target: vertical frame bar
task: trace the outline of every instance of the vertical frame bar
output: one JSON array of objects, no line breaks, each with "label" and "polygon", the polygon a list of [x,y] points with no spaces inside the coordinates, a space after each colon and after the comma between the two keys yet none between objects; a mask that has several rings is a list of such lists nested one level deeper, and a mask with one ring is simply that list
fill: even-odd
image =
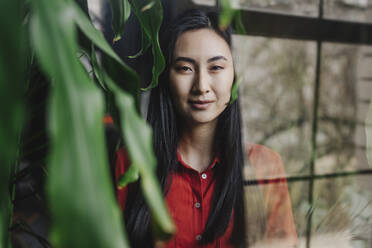
[{"label": "vertical frame bar", "polygon": [[[313,114],[312,130],[311,145],[311,152],[310,171],[309,192],[308,199],[310,206],[308,214],[307,226],[306,231],[306,248],[311,248],[312,223],[312,219],[314,208],[313,209],[314,195],[314,185],[315,165],[317,154],[317,143],[318,121],[318,113],[320,97],[320,86],[321,82],[320,78],[321,72],[322,39],[318,37],[317,42],[316,65],[315,80],[314,91]],[[323,10],[324,4],[323,0],[319,0],[319,13],[318,18],[320,22],[323,18]]]}]

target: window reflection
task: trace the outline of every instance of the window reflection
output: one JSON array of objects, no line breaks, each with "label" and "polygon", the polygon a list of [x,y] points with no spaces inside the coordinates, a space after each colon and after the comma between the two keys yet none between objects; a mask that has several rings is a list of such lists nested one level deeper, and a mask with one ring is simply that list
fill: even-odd
[{"label": "window reflection", "polygon": [[254,9],[263,11],[267,12],[268,11],[277,12],[285,14],[292,14],[297,15],[310,16],[314,17],[318,16],[318,0],[302,0],[298,1],[284,0],[233,0],[232,2],[236,4],[238,8],[245,9]]},{"label": "window reflection", "polygon": [[321,78],[320,105],[318,117],[319,126],[317,144],[318,150],[316,166],[316,172],[320,174],[327,173],[345,171],[350,171],[369,168],[366,156],[366,146],[365,123],[368,109],[372,95],[372,81],[368,79],[372,77],[372,72],[370,69],[372,65],[372,58],[367,55],[372,52],[372,48],[364,46],[346,45],[339,44],[323,43]]},{"label": "window reflection", "polygon": [[311,153],[311,131],[313,100],[313,92],[315,75],[315,42],[309,42],[257,37],[234,36],[234,52],[238,76],[239,74],[244,78],[240,88],[245,143],[251,143],[262,144],[269,147],[280,154],[284,163],[286,174],[277,176],[303,175],[309,173],[309,164]]},{"label": "window reflection", "polygon": [[372,0],[328,0],[324,2],[324,18],[336,19],[346,21],[367,22],[372,23]]}]

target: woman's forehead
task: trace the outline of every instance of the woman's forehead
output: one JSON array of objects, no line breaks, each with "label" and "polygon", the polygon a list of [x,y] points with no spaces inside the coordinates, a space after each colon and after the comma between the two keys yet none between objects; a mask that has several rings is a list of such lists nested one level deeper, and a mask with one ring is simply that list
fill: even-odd
[{"label": "woman's forehead", "polygon": [[214,30],[206,28],[200,29],[187,31],[181,34],[178,38],[176,42],[173,54],[173,58],[180,57],[190,57],[196,59],[206,59],[217,56],[223,56],[230,60],[232,59],[230,48],[227,42],[218,34]]}]

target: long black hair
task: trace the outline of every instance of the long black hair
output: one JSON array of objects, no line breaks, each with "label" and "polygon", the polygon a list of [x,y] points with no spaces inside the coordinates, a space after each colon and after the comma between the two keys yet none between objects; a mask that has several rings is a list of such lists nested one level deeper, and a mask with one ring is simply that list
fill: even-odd
[{"label": "long black hair", "polygon": [[[227,106],[218,119],[215,137],[215,145],[219,153],[220,164],[215,167],[216,184],[213,194],[211,208],[200,243],[207,244],[212,242],[225,233],[232,216],[234,223],[230,241],[235,247],[246,247],[245,206],[244,202],[242,169],[244,164],[243,159],[241,127],[241,119],[239,99]],[[180,16],[166,32],[160,37],[163,51],[166,59],[166,68],[159,78],[159,85],[151,91],[147,119],[153,130],[154,150],[158,162],[157,173],[165,195],[171,182],[170,173],[177,170],[177,146],[179,139],[179,120],[172,101],[169,85],[169,69],[172,61],[174,46],[179,36],[186,31],[205,28],[212,29],[218,34],[231,46],[231,27],[221,31],[218,25],[218,14],[214,12],[206,13],[200,10],[188,10]],[[145,202],[138,183],[130,185],[125,211],[125,219],[130,241],[133,247],[151,247],[153,243],[150,228],[150,214]]]}]

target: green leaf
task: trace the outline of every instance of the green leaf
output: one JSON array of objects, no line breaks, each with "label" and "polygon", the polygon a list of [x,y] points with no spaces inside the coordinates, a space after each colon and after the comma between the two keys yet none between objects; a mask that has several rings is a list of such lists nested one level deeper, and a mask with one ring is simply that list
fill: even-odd
[{"label": "green leaf", "polygon": [[74,0],[81,9],[82,9],[85,14],[89,16],[89,14],[88,1],[86,0]]},{"label": "green leaf", "polygon": [[[114,51],[110,45],[107,42],[104,37],[102,33],[94,27],[87,15],[83,12],[79,6],[78,6],[73,2],[71,2],[71,9],[70,7],[71,14],[70,18],[72,18],[76,23],[79,27],[82,32],[98,47],[105,53],[107,54],[117,62],[122,65],[125,66],[123,62],[120,58]],[[130,68],[127,69],[130,70]]]},{"label": "green leaf", "polygon": [[234,27],[237,34],[243,35],[247,35],[247,33],[243,24],[241,15],[241,11],[239,10],[237,11],[236,12],[234,18]]},{"label": "green leaf", "polygon": [[232,87],[231,91],[231,95],[230,104],[232,104],[238,97],[239,86],[242,81],[242,77],[238,77],[237,81],[236,79]]},{"label": "green leaf", "polygon": [[101,87],[105,90],[107,90],[103,80],[103,76],[101,70],[99,68],[98,61],[96,56],[96,52],[94,48],[94,46],[92,43],[91,50],[91,54],[90,59],[93,71],[96,78]]},{"label": "green leaf", "polygon": [[[149,39],[152,46],[153,61],[152,74],[152,82],[145,90],[156,87],[158,83],[158,79],[165,67],[165,60],[159,44],[159,32],[163,17],[163,10],[162,5],[160,0],[154,0],[150,3],[145,0],[130,0],[131,5],[133,10],[139,21],[142,29],[142,48],[140,52],[144,52],[147,48],[148,43],[145,39]],[[146,45],[146,47],[143,46]]]},{"label": "green leaf", "polygon": [[22,25],[24,13],[23,5],[23,1],[19,0],[14,0],[10,1],[0,1],[0,97],[0,113],[1,117],[0,126],[0,247],[8,247],[10,241],[8,228],[11,222],[12,209],[10,192],[14,190],[9,187],[11,178],[15,170],[15,165],[17,158],[18,144],[22,125],[24,118],[24,106],[23,97],[25,79],[24,76],[26,72],[26,56],[25,31]]},{"label": "green leaf", "polygon": [[[80,47],[86,51],[89,51],[91,46],[91,43],[89,39],[80,31],[79,33],[78,31],[78,39]],[[88,2],[87,0],[72,0],[75,1],[77,5],[88,18],[90,21],[91,19],[89,13]]]},{"label": "green leaf", "polygon": [[175,232],[175,227],[165,205],[163,196],[155,171],[156,161],[152,146],[152,131],[148,124],[143,120],[135,109],[134,101],[131,95],[122,90],[115,85],[107,74],[105,77],[106,83],[115,96],[115,101],[120,112],[121,128],[128,153],[130,158],[131,164],[139,172],[141,179],[141,185],[142,191],[150,209],[156,225],[161,230],[155,230],[155,233],[159,235],[158,237],[168,237]]},{"label": "green leaf", "polygon": [[[221,7],[221,12],[219,18],[219,27],[223,30],[225,30],[231,23],[234,20],[235,27],[238,33],[243,34],[247,33],[246,32],[242,23],[240,11],[234,10],[231,5],[230,0],[218,0]],[[243,79],[239,77],[234,83],[231,90],[231,95],[230,104],[232,104],[238,97],[238,89],[240,84],[242,80]]]},{"label": "green leaf", "polygon": [[130,183],[137,181],[139,178],[139,174],[138,170],[136,166],[130,166],[128,170],[125,173],[125,174],[120,177],[118,181],[118,187],[120,188],[124,187]]},{"label": "green leaf", "polygon": [[146,11],[150,9],[154,6],[155,2],[156,1],[152,1],[146,5],[142,7],[141,12],[142,12]]},{"label": "green leaf", "polygon": [[77,44],[76,29],[74,21],[76,6],[73,2],[66,0],[32,0],[33,14],[31,22],[31,30],[33,45],[36,51],[36,55],[44,71],[53,81],[49,100],[48,121],[49,134],[51,142],[51,150],[49,156],[49,175],[47,183],[48,195],[53,222],[52,233],[52,242],[55,247],[98,247],[117,248],[128,247],[125,236],[121,215],[113,193],[105,145],[103,123],[103,98],[100,90],[96,87],[76,56],[78,49]]},{"label": "green leaf", "polygon": [[130,15],[131,11],[130,5],[128,1],[129,0],[110,0],[111,4],[112,14],[112,25],[114,33],[114,38],[113,42],[120,40],[122,35],[124,31],[124,26]]},{"label": "green leaf", "polygon": [[139,78],[135,71],[126,65],[124,63],[114,51],[110,45],[107,42],[101,32],[95,29],[88,17],[84,13],[76,4],[73,4],[73,13],[74,19],[82,32],[99,48],[102,50],[102,63],[105,70],[110,76],[122,89],[126,90],[135,97],[138,110],[140,108],[139,87]]},{"label": "green leaf", "polygon": [[221,12],[219,16],[219,25],[222,30],[225,30],[230,24],[234,17],[236,11],[234,9],[233,10],[229,0],[218,0],[221,7]]},{"label": "green leaf", "polygon": [[132,95],[135,100],[137,111],[140,112],[140,94],[139,79],[137,74],[132,74],[132,72],[128,70],[120,64],[118,63],[109,56],[105,55],[107,54],[102,54],[102,65],[106,73],[108,73],[113,80],[116,84],[118,86]]}]

